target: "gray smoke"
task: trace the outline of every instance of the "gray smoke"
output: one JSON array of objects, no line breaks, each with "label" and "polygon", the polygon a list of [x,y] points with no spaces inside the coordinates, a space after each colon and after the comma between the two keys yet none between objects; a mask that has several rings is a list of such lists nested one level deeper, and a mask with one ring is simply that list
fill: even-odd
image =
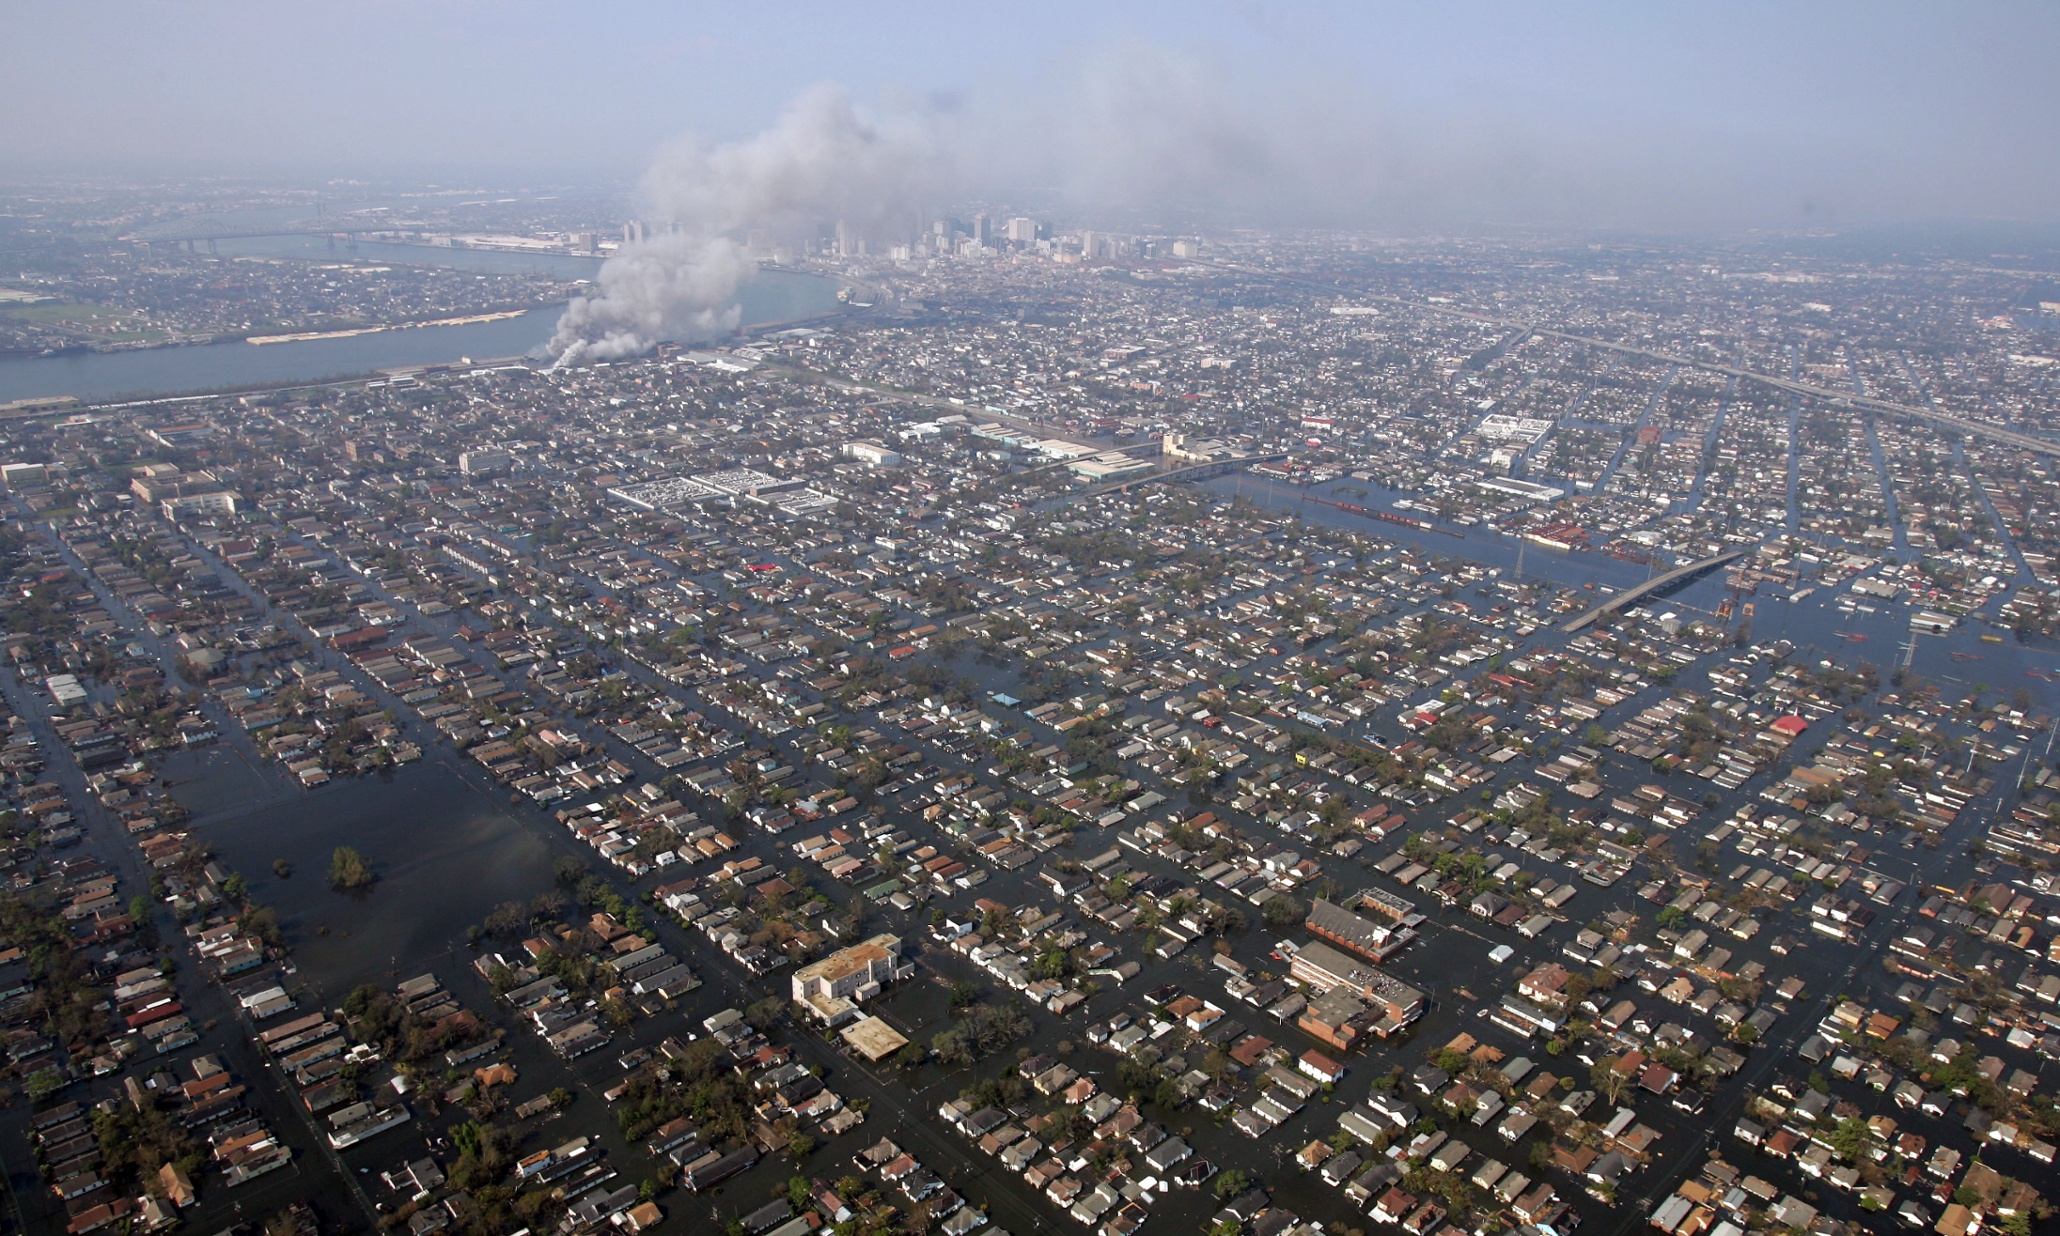
[{"label": "gray smoke", "polygon": [[548,347],[558,365],[637,354],[663,341],[704,341],[735,329],[740,315],[734,297],[755,268],[744,242],[747,232],[794,240],[835,222],[858,236],[877,236],[893,221],[908,222],[917,193],[937,167],[936,145],[917,129],[892,130],[860,117],[843,90],[821,85],[802,94],[773,127],[749,139],[710,147],[686,140],[663,150],[644,180],[641,195],[652,235],[625,246],[602,267],[594,294],[570,302]]},{"label": "gray smoke", "polygon": [[902,238],[921,200],[970,194],[987,201],[1059,196],[1085,221],[1126,218],[1146,228],[1202,225],[1450,227],[1507,222],[1629,226],[1750,217],[1781,201],[1827,200],[1817,189],[1828,152],[1785,168],[1748,150],[1666,140],[1633,129],[1590,139],[1515,119],[1392,108],[1367,83],[1310,73],[1239,78],[1227,63],[1160,46],[1121,44],[1099,48],[1049,81],[987,82],[973,95],[882,119],[862,117],[841,89],[821,85],[802,94],[770,129],[745,140],[713,146],[686,140],[662,151],[643,181],[639,203],[651,233],[605,263],[593,294],[571,302],[549,346],[560,364],[637,354],[662,341],[704,341],[736,329],[736,295],[754,271],[746,236],[786,243],[819,235],[828,224],[870,241]]},{"label": "gray smoke", "polygon": [[663,234],[626,246],[602,265],[594,295],[575,298],[561,316],[549,348],[561,364],[639,354],[663,340],[695,341],[715,338],[736,328],[740,312],[733,299],[754,266],[744,248],[728,237]]}]

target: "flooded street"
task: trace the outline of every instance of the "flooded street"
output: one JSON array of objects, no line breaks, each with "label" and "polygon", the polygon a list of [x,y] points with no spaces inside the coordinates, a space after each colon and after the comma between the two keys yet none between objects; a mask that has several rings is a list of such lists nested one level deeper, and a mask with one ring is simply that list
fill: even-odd
[{"label": "flooded street", "polygon": [[[471,969],[465,933],[501,901],[528,900],[552,887],[556,859],[592,856],[537,807],[506,805],[482,774],[454,757],[432,758],[387,777],[340,779],[309,793],[226,745],[174,757],[165,773],[226,866],[244,872],[258,901],[277,908],[304,981],[331,1005],[355,986],[434,973],[481,1013],[494,1008],[492,993]],[[1334,1095],[1317,1097],[1255,1145],[1220,1112],[1143,1104],[1146,1115],[1189,1142],[1201,1158],[1260,1176],[1279,1204],[1326,1223],[1364,1226],[1364,1211],[1291,1158],[1302,1147],[1335,1134],[1339,1117],[1391,1068],[1411,1069],[1458,1034],[1470,1033],[1586,1089],[1593,1060],[1548,1056],[1541,1042],[1519,1043],[1482,1016],[1522,972],[1559,957],[1572,928],[1618,910],[1649,919],[1634,877],[1604,889],[1583,884],[1559,927],[1531,940],[1428,898],[1410,897],[1429,918],[1420,940],[1384,966],[1428,995],[1426,1015],[1400,1035],[1351,1054]],[[1129,939],[1115,940],[1143,969],[1121,987],[1104,982],[1082,1007],[1058,1019],[1034,1009],[1030,1037],[969,1067],[864,1065],[795,1025],[790,1032],[842,1093],[869,1106],[869,1122],[821,1147],[808,1166],[819,1173],[886,1135],[914,1150],[1015,1236],[1050,1227],[1049,1207],[1011,1174],[990,1170],[934,1112],[966,1087],[999,1076],[1025,1055],[1055,1055],[1119,1095],[1118,1055],[1088,1045],[1087,1029],[1120,1013],[1142,1014],[1145,993],[1170,986],[1226,1008],[1229,1018],[1295,1056],[1311,1044],[1304,1034],[1229,996],[1206,941],[1168,960]],[[1644,1102],[1639,1116],[1664,1136],[1682,1171],[1736,1118],[1749,1091],[1793,1064],[1792,1052],[1835,994],[1890,1004],[1898,981],[1784,913],[1735,953],[1765,966],[1768,982],[1799,976],[1806,990],[1739,1074],[1714,1087],[1700,1115]],[[696,1034],[704,1016],[787,990],[785,970],[755,979],[701,936],[667,919],[655,931],[705,982],[662,1015],[639,1020],[602,1053],[561,1062],[509,1018],[505,1049],[529,1077],[561,1079],[596,1105],[580,1120],[602,1134],[625,1168],[646,1162],[599,1114],[620,1053]],[[930,909],[865,905],[865,930],[899,933],[922,959],[915,979],[886,990],[867,1006],[919,1044],[955,1024],[946,993],[951,982],[970,982],[995,1004],[1019,999],[971,961],[929,939]],[[1892,661],[1911,640],[1899,609],[1841,611],[1829,589],[1799,603],[1757,595],[1754,643],[1794,640],[1802,657]],[[2015,640],[1985,645],[1975,624],[1915,642],[1913,670],[1947,684],[2050,693],[2050,684],[2024,675],[2054,655]],[[1873,868],[1914,883],[1960,880],[1974,869],[1965,842],[1993,807],[1985,802],[1934,850],[1911,845],[1898,833],[1873,837]],[[1597,598],[1644,581],[1645,567],[1602,556],[1531,549],[1523,551],[1525,577],[1552,580]],[[1464,540],[1410,529],[1377,530],[1424,552],[1470,557],[1513,571],[1519,549],[1507,538],[1472,530]],[[797,1165],[775,1154],[706,1200],[718,1220],[742,1212],[780,1185]],[[1247,906],[1251,930],[1232,935],[1229,954],[1260,979],[1286,974],[1276,941],[1301,938],[1301,928],[1267,929]],[[975,895],[1009,906],[1055,905],[1037,867],[993,871]],[[1155,1221],[1171,1231],[1203,1226],[1220,1204],[1208,1187],[1172,1189],[1154,1205]],[[1312,854],[1340,889],[1396,888],[1370,867],[1396,847],[1395,838],[1350,858]],[[367,895],[339,895],[325,884],[329,853],[339,844],[358,848],[380,878]],[[992,659],[961,650],[935,659],[988,693],[1022,691],[1020,676]],[[784,839],[742,826],[733,859],[756,858],[782,872],[796,865]],[[1119,845],[1124,826],[1080,825],[1055,855],[1080,860]],[[1712,609],[1726,596],[1722,578],[1709,578],[1653,603],[1653,609]],[[1504,1146],[1490,1128],[1460,1130],[1477,1154],[1527,1166],[1528,1143]],[[1298,500],[1289,489],[1268,497],[1312,520],[1365,528],[1363,519]],[[1605,777],[1613,793],[1628,793],[1654,775],[1634,761],[1611,761]],[[1353,736],[1396,743],[1408,737],[1384,714],[1353,725]],[[877,799],[888,820],[921,836],[926,828],[896,794]],[[1753,799],[1752,788],[1704,795],[1712,820]],[[1867,939],[1876,945],[1910,915],[1910,899],[1883,912]],[[1162,1066],[1173,1072],[1201,1066],[1206,1046],[1192,1043]],[[1799,764],[1837,730],[1815,727],[1789,754]],[[814,886],[845,907],[864,900],[856,888],[821,880]],[[1634,1204],[1603,1221],[1603,1231],[1628,1231],[1642,1220]],[[1663,1196],[1673,1170],[1642,1177],[1640,1187]],[[940,766],[973,769],[984,761],[939,754]],[[1549,627],[1531,642],[1554,647],[1565,639]],[[1484,608],[1489,596],[1468,588],[1458,598]],[[1514,950],[1499,966],[1489,956],[1499,943]],[[605,873],[621,889],[637,891],[620,873]],[[273,874],[278,859],[292,865],[290,879]],[[1126,849],[1146,870],[1164,865]]]},{"label": "flooded street", "polygon": [[[267,788],[228,747],[215,747],[167,764],[172,778],[203,777],[173,790],[195,812],[193,826],[229,868],[244,873],[255,899],[276,909],[302,976],[328,1001],[338,1000],[362,982],[386,985],[431,968],[448,982],[467,961],[465,933],[502,900],[527,900],[552,887],[554,854],[537,821],[526,825],[447,765],[431,758],[386,777],[345,780],[283,799],[265,797]],[[326,883],[331,852],[346,845],[363,853],[378,881],[362,894],[337,894]],[[276,876],[273,862],[283,859],[292,867],[290,878]]]},{"label": "flooded street", "polygon": [[[2060,643],[2004,632],[2000,643],[1983,642],[1978,636],[1992,629],[1970,617],[1946,635],[1917,635],[1913,652],[1908,607],[1898,604],[1836,605],[1842,590],[1825,587],[1798,601],[1790,601],[1782,590],[1767,588],[1741,598],[1755,604],[1751,641],[1755,647],[1786,639],[1802,652],[1847,663],[1870,662],[1886,674],[1906,662],[1916,674],[1944,685],[1948,696],[1985,688],[1991,699],[2023,688],[2044,707],[2060,706],[2060,684],[2045,677],[2060,672]],[[1225,496],[1236,495],[1315,525],[1380,537],[1419,552],[1482,563],[1523,581],[1546,581],[1585,591],[1594,603],[1651,578],[1651,568],[1594,551],[1571,552],[1528,545],[1485,527],[1465,528],[1463,537],[1380,523],[1305,499],[1329,494],[1330,486],[1308,489],[1243,474],[1204,482],[1203,486]],[[1687,617],[1707,617],[1728,597],[1723,572],[1715,572],[1646,601],[1642,607],[1653,615],[1675,610]],[[1372,490],[1375,504],[1387,505],[1395,495],[1355,481],[1351,488]],[[1541,631],[1532,645],[1553,646],[1556,637]]]}]

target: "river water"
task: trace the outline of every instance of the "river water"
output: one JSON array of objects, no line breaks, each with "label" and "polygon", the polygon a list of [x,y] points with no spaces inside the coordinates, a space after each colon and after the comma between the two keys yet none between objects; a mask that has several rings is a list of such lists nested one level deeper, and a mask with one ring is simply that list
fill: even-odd
[{"label": "river water", "polygon": [[[341,338],[258,345],[241,342],[117,352],[0,359],[0,402],[68,395],[86,401],[225,390],[243,390],[369,375],[388,368],[518,356],[535,352],[550,338],[560,312],[551,307],[496,321],[392,330]],[[786,321],[829,313],[838,306],[836,281],[797,272],[761,271],[741,289],[738,301],[746,325]],[[538,263],[580,263],[579,273],[552,267],[550,273],[587,278],[600,264],[594,259],[394,245],[360,245],[356,256],[471,269],[530,270]],[[364,252],[373,249],[402,251],[401,258]]]},{"label": "river water", "polygon": [[[502,900],[527,900],[551,886],[554,858],[584,852],[535,808],[513,804],[461,761],[426,760],[386,778],[347,780],[304,793],[269,767],[253,767],[228,744],[174,757],[164,772],[225,865],[244,874],[256,899],[277,908],[302,975],[327,1003],[354,987],[433,971],[483,1012],[491,997],[466,971],[465,931]],[[1438,926],[1387,968],[1433,994],[1433,1009],[1405,1040],[1366,1051],[1335,1101],[1318,1101],[1261,1149],[1199,1110],[1157,1114],[1213,1162],[1254,1167],[1285,1206],[1332,1222],[1364,1223],[1337,1192],[1282,1163],[1282,1155],[1335,1129],[1337,1115],[1389,1064],[1412,1065],[1459,1030],[1493,1033],[1477,1018],[1479,998],[1504,989],[1521,968],[1554,957],[1567,929],[1535,942],[1480,926],[1463,911],[1430,908]],[[964,1162],[951,1135],[922,1118],[941,1096],[1004,1065],[995,1059],[960,1074],[931,1067],[902,1080],[839,1062],[833,1085],[874,1102],[875,1119],[833,1147],[838,1157],[885,1133],[905,1140],[1019,1233],[1050,1216],[1040,1203],[1020,1204],[1021,1189]],[[1475,527],[1461,537],[1382,524],[1302,500],[1306,491],[1245,476],[1206,483],[1324,525],[1350,528],[1429,552],[1476,559],[1530,577],[1613,591],[1644,582],[1648,568],[1598,554],[1545,551]],[[1786,637],[1822,656],[1894,664],[1908,636],[1904,606],[1844,614],[1825,590],[1799,605],[1761,593],[1754,628],[1761,642]],[[1028,1047],[1064,1055],[1105,1085],[1116,1085],[1113,1056],[1078,1047],[1085,1025],[1136,1003],[1140,992],[1168,982],[1221,1001],[1221,980],[1203,949],[1160,961],[1133,938],[1119,944],[1146,968],[1132,984],[1098,993],[1085,1012],[1062,1022],[1042,1017]],[[1816,998],[1842,989],[1885,1004],[1896,981],[1882,972],[1841,970],[1852,954],[1813,937],[1798,917],[1780,916],[1738,955],[1807,979],[1812,999],[1787,1014],[1777,1033],[1785,1043],[1820,1012]],[[2050,706],[2053,688],[2023,671],[2053,669],[2060,658],[2046,643],[1982,645],[1972,623],[1947,637],[1917,641],[1915,668],[1965,690],[1981,679],[2004,691],[2027,684]],[[329,348],[322,363],[374,367],[520,352],[528,346],[458,344],[441,358],[354,360],[344,345],[392,346],[437,333],[425,329],[314,344],[173,349],[86,359],[136,362],[137,390],[174,390],[161,375],[185,353],[260,357],[287,349]],[[742,980],[699,939],[668,927],[661,936],[709,982],[675,1014],[641,1021],[622,1046],[680,1032],[712,1010],[780,987]],[[985,979],[959,958],[929,950],[924,981],[899,985],[872,1008],[921,1040],[951,1024],[936,977]],[[1717,1087],[1709,1111],[1698,1121],[1651,1100],[1638,1106],[1681,1163],[1739,1110],[1746,1078]],[[1905,879],[1966,875],[1963,834],[1932,855],[1878,837],[1876,865]],[[334,894],[324,880],[330,850],[344,844],[363,851],[380,880],[364,897]],[[1215,1205],[1206,1192],[1178,1191],[1153,1208],[1166,1231],[1203,1226]],[[772,1159],[711,1202],[727,1212],[747,1209],[792,1168]],[[1631,879],[1611,889],[1581,888],[1575,920],[1626,907],[1645,914]],[[1031,870],[998,873],[981,892],[1011,905],[1050,900]],[[1232,954],[1255,970],[1277,970],[1269,932],[1258,929],[1237,939]],[[1724,595],[1721,577],[1694,582],[1657,607],[1712,609]],[[513,1035],[511,1049],[526,1076],[555,1077],[559,1068],[526,1033]],[[1324,856],[1325,870],[1352,888],[1381,882],[1364,866],[1385,849],[1378,846],[1353,863]],[[611,1051],[569,1065],[570,1076],[595,1092],[615,1077]],[[918,945],[923,916],[876,909],[869,930],[895,930]],[[528,330],[530,344],[547,335],[555,314],[542,312],[485,327]],[[1084,827],[1073,846],[1076,857],[1114,846],[1116,830]],[[1252,1029],[1303,1047],[1300,1039],[1240,1005],[1232,1012]],[[1480,1132],[1461,1130],[1478,1151],[1522,1162],[1526,1147],[1504,1148]],[[788,866],[773,839],[752,832],[743,851]],[[1645,770],[1613,760],[1613,791],[1650,779]],[[1603,1231],[1636,1226],[1640,1207],[1630,1206],[1596,1224]],[[1767,938],[1789,931],[1802,937],[1797,952],[1773,956]],[[1753,1056],[1748,1078],[1787,1064],[1770,1048]],[[1726,794],[1701,823],[1715,823],[1747,796]],[[1500,967],[1486,959],[1493,944],[1511,943],[1518,957]],[[612,1132],[605,1138],[616,1162],[642,1165]],[[1544,1063],[1585,1083],[1586,1065],[1561,1059]],[[586,1109],[567,1124],[606,1130]],[[1702,783],[1678,779],[1671,788],[1693,796]],[[392,1152],[383,1145],[359,1156],[366,1163]],[[1378,493],[1368,504],[1388,507],[1396,495]],[[1868,644],[1846,643],[1841,633],[1867,634]],[[279,859],[292,865],[290,878],[273,873]]]}]

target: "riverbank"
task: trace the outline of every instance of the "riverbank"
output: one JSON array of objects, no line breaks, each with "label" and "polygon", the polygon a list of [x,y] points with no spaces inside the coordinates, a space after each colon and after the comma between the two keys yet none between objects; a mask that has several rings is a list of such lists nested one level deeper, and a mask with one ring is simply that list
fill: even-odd
[{"label": "riverbank", "polygon": [[[388,370],[437,365],[482,363],[482,358],[517,358],[539,354],[554,330],[560,313],[556,306],[388,328],[313,333],[320,337],[275,339],[260,347],[240,346],[243,341],[139,350],[0,359],[0,403],[67,397],[87,406],[120,406],[183,396],[241,394],[327,385],[375,377]],[[739,290],[740,317],[752,330],[817,320],[841,312],[837,280],[793,271],[764,271]]]},{"label": "riverbank", "polygon": [[505,320],[522,316],[528,310],[509,310],[424,321],[405,321],[323,331],[309,331],[272,335],[253,335],[244,337],[244,342],[256,345],[269,345],[281,343],[347,338],[398,330],[470,325]]}]

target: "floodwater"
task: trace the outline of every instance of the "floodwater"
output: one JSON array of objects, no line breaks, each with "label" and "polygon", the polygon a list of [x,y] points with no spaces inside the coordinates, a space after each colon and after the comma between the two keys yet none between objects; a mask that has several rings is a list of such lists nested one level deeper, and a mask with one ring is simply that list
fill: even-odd
[{"label": "floodwater", "polygon": [[[467,970],[466,930],[500,901],[529,898],[551,886],[554,858],[576,852],[598,870],[603,866],[532,808],[510,805],[469,769],[430,760],[385,778],[342,781],[304,793],[270,767],[254,768],[226,746],[178,757],[167,770],[199,831],[281,916],[305,979],[331,1001],[354,985],[434,972],[482,1013],[492,997]],[[1258,1143],[1201,1109],[1146,1112],[1215,1163],[1249,1170],[1290,1210],[1331,1223],[1364,1226],[1363,1213],[1289,1157],[1308,1141],[1334,1133],[1338,1116],[1389,1066],[1410,1067],[1463,1030],[1587,1086],[1589,1063],[1517,1041],[1477,1016],[1523,970],[1556,956],[1576,924],[1620,908],[1650,918],[1633,876],[1606,890],[1582,884],[1563,924],[1532,941],[1412,895],[1431,920],[1419,942],[1384,967],[1429,993],[1430,1011],[1406,1036],[1350,1055],[1346,1081]],[[1640,1173],[1618,1209],[1576,1200],[1598,1231],[1631,1231],[1679,1171],[1696,1168],[1739,1113],[1745,1093],[1778,1069],[1803,1069],[1789,1054],[1835,992],[1887,1006],[1900,979],[1859,960],[1863,951],[1813,935],[1803,913],[1770,912],[1758,938],[1723,944],[1769,967],[1769,981],[1798,974],[1808,986],[1738,1077],[1715,1086],[1702,1116],[1684,1116],[1660,1100],[1641,1096],[1636,1109],[1663,1137],[1665,1164]],[[1015,1064],[1011,1051],[964,1070],[868,1068],[837,1056],[804,1027],[782,1031],[843,1095],[872,1104],[869,1123],[820,1149],[804,1170],[820,1172],[883,1134],[901,1141],[1010,1231],[1053,1230],[1055,1211],[929,1116],[940,1101]],[[1036,1030],[1020,1047],[1062,1056],[1106,1087],[1116,1087],[1116,1056],[1085,1046],[1084,1031],[1167,982],[1222,1005],[1247,1028],[1298,1054],[1313,1041],[1228,997],[1201,944],[1168,961],[1150,955],[1147,935],[1115,939],[1089,923],[1089,933],[1145,964],[1131,984],[1105,989],[1066,1019],[1031,1011]],[[748,979],[697,935],[664,923],[657,934],[707,982],[673,1011],[642,1020],[611,1049],[561,1066],[526,1032],[510,1034],[510,1050],[527,1078],[570,1076],[583,1095],[594,1095],[616,1077],[616,1052],[694,1030],[701,1016],[782,989],[788,976]],[[1828,589],[1797,605],[1766,593],[1755,598],[1758,640],[1786,638],[1840,660],[1894,664],[1909,637],[1904,606],[1843,614]],[[896,931],[923,954],[918,976],[868,1006],[920,1042],[951,1024],[939,980],[968,978],[998,1002],[1017,999],[961,958],[923,945],[926,913],[872,909],[865,929]],[[1972,622],[1950,636],[1916,641],[1916,670],[1961,685],[2029,686],[2050,703],[2050,686],[2023,676],[2056,660],[2044,644],[1979,644]],[[1897,834],[1866,836],[1871,866],[1916,884],[1965,878],[1973,866],[1964,845],[1996,806],[1986,795],[1937,849],[1908,848]],[[1470,528],[1465,539],[1384,525],[1299,500],[1300,491],[1284,486],[1264,499],[1320,521],[1513,570],[1519,548],[1509,539]],[[1643,582],[1646,568],[1596,554],[1556,553],[1524,550],[1524,575],[1615,589]],[[677,1198],[689,1214],[709,1205],[716,1218],[751,1209],[794,1168],[776,1155],[711,1198]],[[367,855],[381,881],[363,898],[334,894],[324,880],[330,850],[347,843]],[[1176,1189],[1153,1204],[1154,1224],[1170,1231],[1202,1226],[1217,1204],[1209,1191]],[[1256,928],[1235,938],[1232,955],[1256,972],[1282,972],[1272,942],[1306,932],[1259,928],[1256,908],[1245,908]],[[994,875],[977,893],[1011,905],[1051,902],[1033,867]],[[1393,845],[1371,847],[1355,861],[1319,854],[1324,871],[1347,890],[1392,885],[1366,868]],[[634,1173],[648,1162],[618,1139],[592,1107],[576,1107],[562,1133],[602,1131],[616,1165]],[[1487,1129],[1444,1123],[1477,1153],[1526,1169],[1532,1138],[1509,1147]],[[1677,852],[1765,784],[1718,798],[1676,841]],[[1724,595],[1721,578],[1692,584],[1656,606],[1710,608]],[[1117,829],[1084,827],[1072,839],[1070,856],[1082,859],[1117,843]],[[1615,794],[1654,778],[1636,763],[1612,756],[1606,782]],[[746,829],[740,853],[791,866],[774,838]],[[954,664],[992,690],[1014,686],[1004,672],[962,656]],[[1909,891],[1869,932],[1878,941],[1912,912]],[[891,794],[880,804],[915,836],[933,837]],[[1837,727],[1815,725],[1793,752],[1799,763]],[[1707,784],[1678,775],[1664,782],[1672,792],[1696,800]],[[1502,847],[1533,874],[1567,874]],[[1911,1118],[1907,1124],[1935,1138],[1949,1132],[1942,1123]],[[811,882],[841,901],[857,893],[819,877]],[[1516,955],[1498,968],[1487,953],[1506,942]],[[1439,808],[1410,812],[1418,827],[1434,825]],[[1774,937],[1797,936],[1793,952],[1774,953]],[[1818,1203],[1847,1216],[1846,1200],[1824,1195]],[[279,857],[294,865],[290,880],[272,874]],[[1642,1007],[1658,1009],[1651,995],[1624,989]],[[1846,643],[1839,632],[1869,635],[1867,644]],[[2004,784],[2012,770],[1989,769]]]},{"label": "floodwater", "polygon": [[[1981,690],[1991,702],[2022,688],[2043,708],[2060,707],[2060,674],[2060,643],[2037,637],[2023,639],[1969,617],[1946,636],[1911,635],[1908,604],[1865,602],[1867,608],[1842,609],[1835,603],[1847,590],[1824,586],[1800,602],[1790,602],[1783,591],[1768,588],[1738,599],[1754,604],[1752,643],[1759,647],[1785,639],[1796,646],[1798,658],[1829,659],[1848,666],[1871,661],[1886,678],[1889,670],[1905,664],[1920,677],[1939,684],[1948,698]],[[1598,603],[1617,591],[1645,583],[1654,569],[1598,552],[1547,549],[1479,526],[1462,529],[1464,535],[1386,524],[1305,499],[1334,497],[1329,486],[1307,488],[1236,475],[1202,482],[1222,495],[1235,495],[1280,512],[1295,514],[1310,524],[1357,531],[1426,553],[1466,559],[1500,569],[1505,576],[1587,589]],[[1647,601],[1648,613],[1678,612],[1685,618],[1708,617],[1727,597],[1724,573],[1719,570]],[[1354,480],[1347,487],[1369,491],[1367,499],[1349,496],[1345,499],[1386,510],[1400,495]],[[2000,645],[1980,641],[1984,633],[2002,633]],[[1543,632],[1531,642],[1549,645],[1553,637]]]},{"label": "floodwater", "polygon": [[[469,959],[465,932],[503,900],[528,900],[552,887],[554,853],[539,824],[526,825],[507,807],[434,758],[404,768],[390,776],[338,780],[312,791],[276,786],[225,744],[176,759],[166,767],[177,797],[194,811],[193,830],[212,845],[223,865],[244,875],[256,900],[276,909],[302,976],[329,1001],[368,981],[386,985],[432,968],[447,979]],[[347,895],[330,890],[326,878],[331,852],[338,846],[352,846],[365,857],[378,879],[368,892]],[[292,875],[280,878],[272,865],[283,858]]]}]

